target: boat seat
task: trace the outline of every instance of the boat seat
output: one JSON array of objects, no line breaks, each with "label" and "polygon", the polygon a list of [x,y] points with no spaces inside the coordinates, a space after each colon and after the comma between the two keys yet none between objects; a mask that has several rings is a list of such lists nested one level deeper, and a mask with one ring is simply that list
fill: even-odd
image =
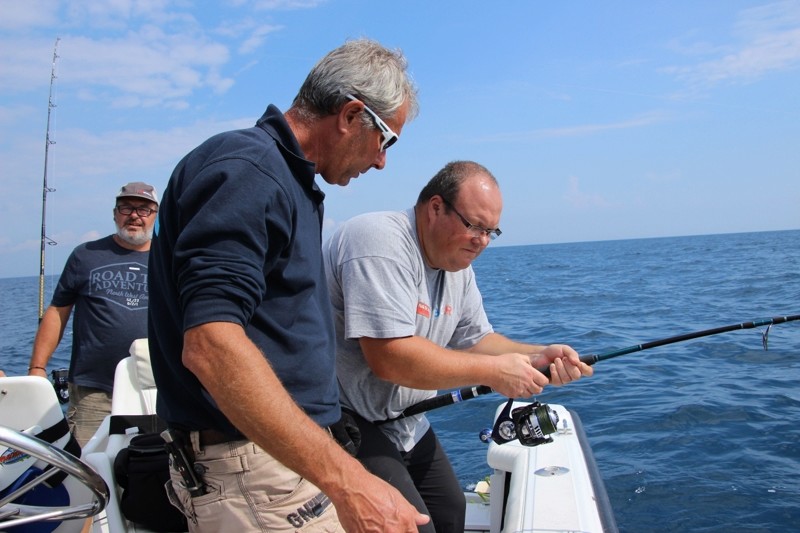
[{"label": "boat seat", "polygon": [[[80,455],[80,449],[75,441],[74,446],[68,444],[71,438],[62,409],[53,386],[48,379],[36,376],[15,376],[11,377],[0,377],[0,425],[38,437],[49,442],[57,448],[64,449],[76,455]],[[54,506],[73,505],[91,502],[93,497],[92,492],[73,476],[67,476],[61,485],[49,489],[38,487],[42,490],[34,499],[43,498],[39,501],[31,501],[29,505]],[[0,490],[8,488],[21,476],[44,469],[47,463],[31,456],[27,455],[15,460],[5,461],[0,470]],[[53,532],[58,533],[76,532],[81,531],[84,520],[65,520]],[[9,451],[5,446],[0,446],[0,453]]]},{"label": "boat seat", "polygon": [[87,461],[105,479],[111,490],[115,501],[110,502],[106,510],[95,518],[93,531],[116,533],[122,531],[130,533],[137,532],[145,533],[150,530],[127,520],[122,514],[119,506],[122,490],[114,476],[114,460],[119,451],[127,447],[133,436],[140,432],[147,432],[147,428],[131,428],[126,434],[118,434],[112,430],[112,417],[121,417],[125,415],[156,415],[157,390],[151,367],[149,348],[147,338],[134,340],[129,350],[130,356],[125,358],[118,363],[115,373],[111,416],[106,417],[97,433],[85,447]]},{"label": "boat seat", "polygon": [[135,415],[156,413],[156,403],[157,391],[151,365],[148,342],[146,338],[133,340],[129,350],[130,356],[123,359],[117,366],[115,374],[112,402],[112,415],[117,414]]},{"label": "boat seat", "polygon": [[[157,391],[151,365],[148,342],[146,338],[140,338],[133,341],[129,349],[129,356],[121,360],[117,365],[115,372],[112,400],[111,416],[122,415],[156,415],[156,407]],[[130,439],[128,435],[116,435],[110,434],[110,422],[108,416],[95,434],[84,447],[84,453],[89,454],[100,451],[115,455],[121,449],[125,447]]]}]

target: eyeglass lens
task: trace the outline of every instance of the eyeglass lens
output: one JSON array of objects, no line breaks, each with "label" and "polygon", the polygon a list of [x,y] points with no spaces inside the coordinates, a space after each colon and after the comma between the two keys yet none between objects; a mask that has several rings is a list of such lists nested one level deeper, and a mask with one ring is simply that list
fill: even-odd
[{"label": "eyeglass lens", "polygon": [[451,202],[445,200],[445,205],[446,203],[458,217],[466,228],[469,234],[476,238],[480,238],[485,235],[491,240],[497,239],[496,238],[503,233],[499,228],[489,229],[473,224],[466,219],[452,204]]},{"label": "eyeglass lens", "polygon": [[148,217],[157,210],[146,207],[136,207],[128,205],[115,206],[118,212],[123,215],[131,215],[135,211],[139,216],[144,217]]}]

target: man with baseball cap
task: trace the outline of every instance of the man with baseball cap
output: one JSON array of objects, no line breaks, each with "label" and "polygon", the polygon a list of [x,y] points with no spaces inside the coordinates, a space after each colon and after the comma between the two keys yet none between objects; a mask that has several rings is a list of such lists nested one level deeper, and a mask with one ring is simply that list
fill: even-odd
[{"label": "man with baseball cap", "polygon": [[131,182],[122,186],[116,196],[116,204],[113,211],[116,233],[94,241],[84,243],[75,248],[67,261],[49,306],[43,316],[35,337],[28,374],[47,378],[46,367],[61,339],[74,306],[72,351],[68,378],[70,398],[67,417],[71,430],[81,446],[85,445],[111,410],[111,397],[116,364],[128,355],[130,345],[135,339],[147,337],[148,282],[148,255],[159,202],[155,187],[144,182]]}]

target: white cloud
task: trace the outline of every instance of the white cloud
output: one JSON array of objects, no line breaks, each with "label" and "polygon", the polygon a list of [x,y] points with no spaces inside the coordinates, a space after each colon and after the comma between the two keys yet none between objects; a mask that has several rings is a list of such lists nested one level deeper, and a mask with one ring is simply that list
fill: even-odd
[{"label": "white cloud", "polygon": [[62,179],[68,175],[74,173],[73,179],[83,179],[95,176],[112,176],[119,173],[120,169],[130,168],[159,170],[158,175],[166,179],[179,158],[208,137],[221,131],[253,126],[253,118],[247,118],[223,122],[200,122],[180,127],[165,129],[135,130],[116,130],[112,136],[99,132],[74,129],[61,131],[60,136],[63,140],[59,145],[59,166]]},{"label": "white cloud", "polygon": [[305,9],[314,8],[327,2],[327,0],[256,0],[253,5],[256,10],[284,10]]},{"label": "white cloud", "polygon": [[[116,107],[162,107],[176,109],[185,108],[187,99],[198,91],[207,90],[216,95],[225,93],[235,82],[225,71],[232,61],[231,49],[243,53],[252,53],[262,47],[267,34],[280,27],[249,22],[248,32],[217,32],[203,29],[191,14],[164,0],[97,2],[74,2],[65,7],[59,2],[19,2],[0,0],[4,22],[6,14],[18,24],[14,31],[0,37],[0,91],[5,94],[21,94],[48,82],[43,73],[49,70],[56,36],[40,37],[30,27],[50,25],[61,28],[61,39],[58,46],[57,74],[60,90],[76,92],[90,101],[105,102]],[[92,33],[70,33],[71,28],[80,28],[80,22],[91,21]],[[41,10],[44,14],[36,16],[34,10]]]},{"label": "white cloud", "polygon": [[272,33],[281,29],[281,26],[259,25],[251,30],[248,37],[240,44],[238,51],[242,54],[249,54],[260,48],[265,41],[268,34]]},{"label": "white cloud", "polygon": [[800,1],[784,1],[741,11],[734,30],[740,41],[738,44],[716,47],[704,43],[684,46],[684,51],[694,53],[715,53],[718,57],[689,66],[674,66],[662,69],[666,72],[675,75],[692,86],[706,86],[726,82],[750,82],[773,72],[795,69],[800,65]]},{"label": "white cloud", "polygon": [[250,54],[256,51],[265,42],[267,35],[282,30],[284,26],[267,24],[253,18],[244,18],[236,20],[226,20],[220,23],[213,31],[214,34],[225,38],[232,39],[240,38],[241,42],[238,46],[237,51],[241,54]]},{"label": "white cloud", "polygon": [[19,32],[34,28],[50,27],[58,21],[56,15],[58,0],[27,0],[23,1],[15,0],[0,0],[0,30]]},{"label": "white cloud", "polygon": [[59,83],[64,89],[73,86],[86,88],[84,94],[99,99],[104,99],[119,107],[136,106],[173,106],[198,90],[207,88],[216,93],[224,92],[233,84],[233,80],[220,75],[220,69],[229,61],[229,51],[225,45],[208,41],[200,41],[191,35],[167,35],[162,32],[146,29],[137,33],[131,33],[119,38],[98,40],[85,37],[65,38],[59,52],[61,59]]},{"label": "white cloud", "polygon": [[639,128],[663,122],[668,119],[667,115],[658,111],[653,111],[640,114],[625,120],[615,122],[583,124],[554,128],[546,128],[533,130],[525,132],[508,132],[472,139],[477,142],[504,142],[537,140],[548,138],[587,136],[607,131]]},{"label": "white cloud", "polygon": [[173,25],[176,30],[179,26],[184,30],[190,26],[197,26],[194,16],[185,7],[191,7],[180,1],[168,0],[86,0],[79,2],[69,2],[65,10],[64,17],[66,23],[72,25],[89,26],[97,30],[121,30],[125,28],[141,24]]},{"label": "white cloud", "polygon": [[605,131],[638,128],[651,125],[656,123],[663,122],[666,118],[664,114],[659,112],[651,112],[638,115],[626,120],[617,122],[589,124],[539,130],[535,133],[535,137],[539,138],[562,137],[583,136]]},{"label": "white cloud", "polygon": [[40,110],[28,105],[11,106],[0,106],[0,130],[0,139],[9,134],[13,134],[11,128],[14,124],[27,119],[33,116],[37,116]]},{"label": "white cloud", "polygon": [[581,190],[578,177],[573,176],[568,177],[568,189],[564,198],[571,207],[578,209],[607,208],[612,207],[612,204],[600,194],[592,193],[588,193]]}]

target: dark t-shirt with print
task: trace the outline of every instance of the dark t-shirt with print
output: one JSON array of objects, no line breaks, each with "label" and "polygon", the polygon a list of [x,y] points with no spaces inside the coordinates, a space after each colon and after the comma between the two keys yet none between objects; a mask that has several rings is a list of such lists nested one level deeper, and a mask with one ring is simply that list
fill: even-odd
[{"label": "dark t-shirt with print", "polygon": [[130,251],[117,244],[111,236],[77,246],[68,259],[52,298],[51,305],[59,307],[73,305],[73,326],[72,353],[68,379],[77,385],[101,389],[112,393],[115,368],[118,362],[129,354],[130,346],[134,339],[147,337],[148,282],[147,269],[149,252]]}]

